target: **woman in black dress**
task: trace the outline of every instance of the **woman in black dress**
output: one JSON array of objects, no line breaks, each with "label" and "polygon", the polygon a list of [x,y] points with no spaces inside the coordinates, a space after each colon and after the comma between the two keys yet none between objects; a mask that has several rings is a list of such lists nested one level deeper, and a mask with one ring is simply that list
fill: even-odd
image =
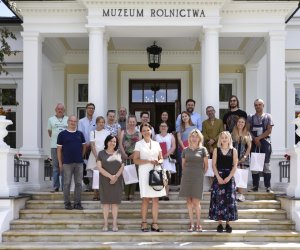
[{"label": "woman in black dress", "polygon": [[212,186],[211,198],[209,212],[209,218],[218,222],[217,232],[223,232],[224,229],[222,225],[222,221],[226,221],[226,226],[225,228],[226,232],[231,233],[232,229],[229,222],[239,219],[238,218],[236,202],[236,187],[234,178],[234,174],[237,168],[238,159],[237,152],[235,148],[233,148],[231,135],[228,131],[224,131],[220,133],[216,149],[214,149],[213,156],[212,164],[215,177]]}]

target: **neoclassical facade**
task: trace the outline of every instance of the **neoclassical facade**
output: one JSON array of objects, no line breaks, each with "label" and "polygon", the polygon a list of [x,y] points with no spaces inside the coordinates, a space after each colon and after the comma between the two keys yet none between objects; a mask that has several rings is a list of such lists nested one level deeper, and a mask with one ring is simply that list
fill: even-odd
[{"label": "neoclassical facade", "polygon": [[[87,101],[95,103],[97,115],[105,115],[108,109],[118,109],[121,105],[138,114],[139,110],[154,110],[154,117],[162,105],[172,108],[172,103],[177,106],[172,110],[184,109],[186,98],[196,99],[196,110],[206,119],[205,107],[211,105],[215,107],[218,117],[227,107],[227,99],[232,93],[239,97],[242,109],[249,113],[254,113],[253,101],[257,98],[265,99],[265,111],[271,113],[275,124],[272,135],[273,153],[273,164],[275,169],[288,148],[295,144],[294,127],[290,122],[300,109],[295,98],[300,89],[300,47],[299,43],[300,31],[299,17],[294,17],[287,26],[284,22],[297,6],[298,1],[265,1],[202,0],[192,1],[168,0],[164,1],[128,0],[115,1],[105,0],[75,0],[73,1],[14,1],[15,7],[23,21],[21,28],[13,28],[20,33],[16,45],[23,52],[10,61],[8,76],[0,76],[0,87],[13,83],[16,88],[16,96],[20,105],[16,107],[16,145],[37,167],[49,152],[49,141],[46,128],[47,118],[53,114],[56,103],[63,102],[66,107],[66,113],[82,115]],[[146,48],[155,41],[163,49],[160,68],[153,72],[148,66]],[[157,96],[151,101],[151,95],[146,95],[152,88],[152,83],[160,86],[154,96],[160,93],[162,86],[166,86],[169,102],[162,94],[160,100]],[[275,175],[273,182],[279,177]]]}]

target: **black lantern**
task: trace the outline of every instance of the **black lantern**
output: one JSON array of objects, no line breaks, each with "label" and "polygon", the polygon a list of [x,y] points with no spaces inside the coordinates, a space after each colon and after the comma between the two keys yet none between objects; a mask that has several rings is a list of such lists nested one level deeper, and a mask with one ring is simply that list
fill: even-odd
[{"label": "black lantern", "polygon": [[147,46],[148,62],[148,66],[153,69],[154,72],[155,70],[155,69],[160,67],[161,56],[162,48],[157,46],[154,41],[154,44],[152,46],[148,47]]}]

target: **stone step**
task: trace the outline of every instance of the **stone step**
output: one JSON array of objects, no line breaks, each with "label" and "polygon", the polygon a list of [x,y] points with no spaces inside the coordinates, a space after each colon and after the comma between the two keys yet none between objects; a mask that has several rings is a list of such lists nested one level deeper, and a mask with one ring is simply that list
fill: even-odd
[{"label": "stone step", "polygon": [[[267,209],[265,208],[280,209],[281,207],[280,201],[274,200],[247,200],[243,202],[238,202],[238,209],[262,208]],[[64,204],[62,200],[30,200],[26,202],[26,208],[31,209],[64,209]],[[169,201],[160,201],[159,204],[160,210],[165,209],[186,209],[186,202],[182,200],[171,200]],[[141,207],[141,200],[136,200],[134,201],[123,201],[120,205],[120,209],[135,209]],[[82,204],[85,209],[100,209],[101,207],[100,201],[82,201]],[[202,209],[209,209],[210,200],[202,200],[201,205]]]},{"label": "stone step", "polygon": [[[46,220],[34,219],[36,220],[28,219],[20,219],[11,222],[11,230],[67,230],[71,229],[86,230],[101,230],[103,226],[103,219],[95,220],[62,219],[56,220]],[[263,219],[240,219],[231,223],[234,229],[241,230],[245,229],[252,230],[257,230],[259,227],[259,230],[294,230],[295,226],[293,222],[289,220],[283,220]],[[175,219],[171,220],[165,219],[160,219],[159,222],[160,228],[164,230],[179,230],[186,231],[189,226],[189,221],[185,219]],[[141,219],[118,219],[118,226],[120,230],[139,230]],[[217,222],[206,219],[200,221],[204,230],[214,230],[217,226]],[[112,224],[111,219],[109,224]]]},{"label": "stone step", "polygon": [[244,249],[249,250],[275,250],[300,249],[300,242],[233,242],[231,241],[223,243],[221,242],[179,242],[154,242],[150,241],[138,242],[124,242],[120,243],[116,242],[105,242],[85,242],[79,245],[78,242],[47,242],[47,245],[43,242],[20,242],[12,243],[10,242],[0,243],[0,250],[54,250],[109,250],[107,249],[115,250],[151,250],[155,249],[170,250],[178,249],[176,250],[210,250],[214,249],[231,250],[233,249],[236,250]]},{"label": "stone step", "polygon": [[[52,193],[50,192],[26,192],[23,194],[31,195],[32,199],[35,200],[63,200],[63,193],[61,192]],[[282,193],[268,193],[264,191],[265,192],[245,192],[245,196],[247,200],[275,200],[276,195],[280,195]],[[82,200],[85,201],[92,201],[93,197],[93,192],[82,192]],[[169,196],[171,200],[183,200],[183,198],[179,197],[178,196],[178,192],[173,191],[169,193]],[[203,192],[203,200],[209,200],[210,198],[210,192]],[[139,200],[140,198],[139,192],[136,192],[134,196],[134,200]],[[73,200],[73,192],[71,192],[71,196]],[[124,199],[125,201],[125,196]]]},{"label": "stone step", "polygon": [[[33,209],[24,209],[20,211],[20,219],[66,219],[64,218],[72,219],[99,219],[103,217],[101,209],[77,210],[53,209],[41,209],[37,210]],[[239,218],[246,218],[250,219],[254,218],[261,219],[274,219],[278,220],[282,219],[286,219],[286,211],[279,209],[242,209],[238,211],[239,215]],[[186,209],[165,209],[159,211],[159,218],[164,219],[188,219],[188,214]],[[140,218],[140,209],[138,208],[136,209],[123,209],[119,211],[118,218]],[[208,218],[208,209],[202,209],[201,214],[202,218]],[[149,217],[150,219],[151,212],[149,208]]]},{"label": "stone step", "polygon": [[102,232],[98,230],[38,230],[40,231],[32,230],[12,230],[3,233],[2,238],[4,242],[10,241],[17,242],[80,242],[80,246],[84,242],[111,242],[136,242],[180,242],[184,243],[191,242],[205,242],[209,240],[212,242],[259,242],[263,244],[266,242],[300,242],[300,233],[293,231],[283,230],[285,231],[275,230],[233,230],[231,234],[225,233],[218,233],[215,231],[205,230],[201,233],[193,232],[193,233],[178,231],[150,232],[145,233],[132,230],[128,230],[116,232]]}]

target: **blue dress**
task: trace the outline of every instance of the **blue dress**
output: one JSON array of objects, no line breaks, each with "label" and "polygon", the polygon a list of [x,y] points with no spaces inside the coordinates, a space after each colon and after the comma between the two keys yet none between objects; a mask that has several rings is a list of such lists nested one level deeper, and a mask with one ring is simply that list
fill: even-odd
[{"label": "blue dress", "polygon": [[[220,185],[216,177],[215,176],[212,186],[211,198],[210,202],[209,215],[209,219],[217,221],[221,220],[226,221],[233,221],[238,219],[237,207],[236,200],[236,187],[234,178],[233,176],[228,183]],[[220,176],[224,179],[229,175],[231,170],[233,166],[233,149],[228,150],[226,155],[223,154],[220,148],[217,148],[217,162],[216,166]]]}]

